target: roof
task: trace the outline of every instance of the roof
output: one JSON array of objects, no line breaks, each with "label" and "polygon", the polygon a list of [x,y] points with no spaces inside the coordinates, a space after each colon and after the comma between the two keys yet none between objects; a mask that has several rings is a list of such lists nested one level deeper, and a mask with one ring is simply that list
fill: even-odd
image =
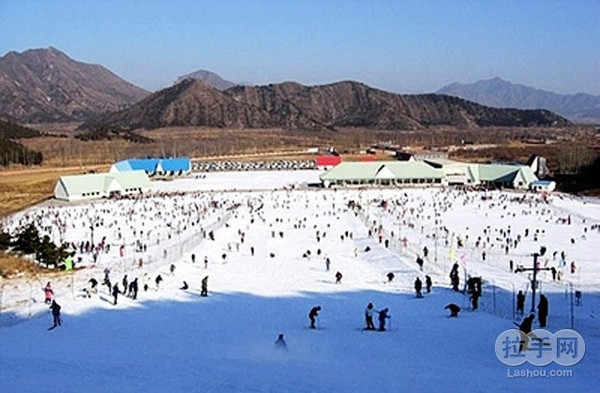
[{"label": "roof", "polygon": [[149,173],[156,173],[159,166],[162,170],[167,172],[186,171],[191,171],[191,161],[189,157],[182,157],[180,158],[167,158],[161,159],[157,158],[137,159],[130,159],[117,162],[112,166],[121,172],[136,170],[143,170]]},{"label": "roof", "polygon": [[160,164],[161,164],[163,171],[169,171],[167,172],[176,171],[191,171],[191,161],[189,157],[182,157],[180,158],[176,158],[164,159],[160,160]]},{"label": "roof", "polygon": [[[80,195],[84,193],[89,193],[94,192],[103,193],[119,185],[124,189],[133,188],[151,188],[150,180],[144,171],[131,171],[127,172],[106,173],[77,175],[61,176],[59,180],[63,185],[66,192],[70,195]],[[118,183],[115,186],[114,182]]]},{"label": "roof", "polygon": [[480,164],[474,171],[477,175],[478,180],[482,181],[497,182],[513,182],[517,175],[521,175],[526,184],[530,184],[537,179],[529,166],[514,165]]},{"label": "roof", "polygon": [[443,178],[443,172],[428,165],[422,162],[412,161],[378,161],[374,162],[342,162],[334,168],[320,176],[321,180],[366,180],[382,178],[389,179],[438,178]]},{"label": "roof", "polygon": [[107,174],[87,174],[83,175],[75,175],[61,176],[59,180],[64,186],[65,189],[69,195],[78,195],[91,192],[103,192],[105,188],[109,184],[106,184]]},{"label": "roof", "polygon": [[145,172],[140,170],[140,171],[121,172],[115,173],[111,173],[108,177],[112,177],[117,180],[120,185],[125,189],[130,188],[151,188],[151,183],[148,177]]}]

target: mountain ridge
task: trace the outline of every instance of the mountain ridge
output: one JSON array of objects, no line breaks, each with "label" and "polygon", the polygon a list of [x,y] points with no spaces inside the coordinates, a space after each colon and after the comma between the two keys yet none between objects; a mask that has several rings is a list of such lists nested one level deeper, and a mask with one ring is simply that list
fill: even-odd
[{"label": "mountain ridge", "polygon": [[463,84],[456,82],[447,85],[436,91],[436,93],[451,95],[492,107],[503,108],[510,107],[520,109],[547,109],[575,122],[590,123],[600,122],[600,96],[583,93],[571,94],[559,94],[507,81],[498,77],[485,80],[479,80],[473,83]]},{"label": "mountain ridge", "polygon": [[266,128],[275,127],[312,130],[346,127],[360,127],[370,129],[419,129],[440,125],[463,127],[510,126],[547,126],[568,124],[567,120],[548,111],[538,110],[496,109],[484,106],[455,97],[435,94],[411,95],[401,95],[372,88],[360,82],[346,81],[316,86],[306,86],[293,82],[256,86],[234,86],[222,92],[196,80],[187,79],[180,83],[155,93],[125,110],[99,117],[82,125],[82,130],[100,127],[141,128],[153,128],[173,126],[198,126],[248,128]]},{"label": "mountain ridge", "polygon": [[20,53],[15,51],[9,52],[0,58],[0,116],[24,123],[83,121],[92,115],[96,115],[102,112],[118,110],[133,104],[146,96],[148,92],[124,80],[103,66],[76,61],[54,47],[43,49],[30,49]]}]

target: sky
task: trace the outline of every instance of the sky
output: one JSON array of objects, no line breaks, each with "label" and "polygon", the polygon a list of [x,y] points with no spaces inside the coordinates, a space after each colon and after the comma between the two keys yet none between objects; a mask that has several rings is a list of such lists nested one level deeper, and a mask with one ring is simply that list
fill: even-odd
[{"label": "sky", "polygon": [[430,93],[452,82],[468,83],[495,77],[537,88],[563,94],[581,93],[600,94],[600,22],[600,2],[595,0],[566,1],[560,0],[480,0],[474,1],[442,0],[438,1],[328,0],[285,1],[249,0],[214,1],[196,0],[85,0],[0,0],[0,53],[53,46],[76,60],[103,65],[130,82],[152,91],[169,86],[181,75],[201,69],[212,71],[229,80],[239,83],[263,84],[291,81],[312,85],[345,80],[356,80],[381,89],[401,93]]}]

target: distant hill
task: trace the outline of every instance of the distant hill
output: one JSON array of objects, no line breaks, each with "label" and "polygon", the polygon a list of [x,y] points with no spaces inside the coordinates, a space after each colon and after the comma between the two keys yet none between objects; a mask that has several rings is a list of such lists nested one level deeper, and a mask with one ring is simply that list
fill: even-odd
[{"label": "distant hill", "polygon": [[148,92],[125,81],[102,66],[83,63],[74,60],[55,48],[33,49],[21,53],[11,52],[0,58],[0,116],[25,123],[81,121],[93,115],[108,111],[113,111],[125,108],[147,96]]},{"label": "distant hill", "polygon": [[504,108],[533,109],[547,109],[569,119],[574,122],[583,123],[600,123],[600,96],[585,94],[563,95],[536,89],[518,84],[514,84],[499,78],[495,78],[487,80],[481,80],[471,84],[453,83],[442,88],[436,93],[451,95],[493,107]]},{"label": "distant hill", "polygon": [[222,78],[218,75],[212,72],[204,70],[199,70],[179,77],[174,84],[178,84],[186,79],[193,79],[198,80],[218,90],[223,91],[236,85],[237,84]]},{"label": "distant hill", "polygon": [[265,86],[235,86],[222,92],[199,81],[185,78],[181,83],[153,94],[125,110],[99,117],[84,124],[81,128],[115,127],[127,129],[175,126],[199,126],[245,128],[254,128],[333,129],[337,127],[358,127],[370,129],[421,129],[429,126],[446,125],[461,127],[509,126],[550,126],[568,124],[567,120],[546,110],[526,110],[490,108],[455,97],[435,94],[417,95],[399,95],[371,88],[358,82],[343,82],[310,87],[290,82]]}]

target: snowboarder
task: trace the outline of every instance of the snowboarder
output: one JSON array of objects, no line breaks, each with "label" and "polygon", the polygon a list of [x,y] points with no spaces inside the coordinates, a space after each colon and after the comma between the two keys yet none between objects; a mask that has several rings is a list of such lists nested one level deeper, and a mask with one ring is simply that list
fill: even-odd
[{"label": "snowboarder", "polygon": [[47,282],[47,283],[44,289],[45,299],[45,304],[51,304],[51,303],[53,299],[53,290],[50,282]]},{"label": "snowboarder", "polygon": [[421,298],[423,297],[421,292],[422,288],[422,283],[419,277],[417,277],[414,283],[414,288],[416,292],[416,296],[417,298]]},{"label": "snowboarder", "polygon": [[461,310],[459,306],[453,303],[451,303],[447,305],[446,306],[444,309],[448,309],[450,312],[449,318],[450,317],[458,317],[458,314],[460,311]]},{"label": "snowboarder", "polygon": [[120,294],[119,288],[117,283],[116,282],[112,289],[112,293],[114,300],[114,305],[117,305],[117,300],[119,292]]},{"label": "snowboarder", "polygon": [[546,296],[542,294],[540,297],[538,307],[538,319],[539,323],[542,328],[546,327],[546,323],[548,314],[548,300]]},{"label": "snowboarder", "polygon": [[432,280],[430,276],[428,275],[426,275],[425,278],[426,289],[426,293],[430,293],[431,292],[432,284]]},{"label": "snowboarder", "polygon": [[373,317],[374,307],[372,303],[369,303],[366,308],[365,310],[365,314],[366,330],[375,330],[375,327],[373,321]]},{"label": "snowboarder", "polygon": [[52,300],[49,308],[52,310],[53,322],[53,326],[50,328],[52,329],[56,327],[61,325],[60,313],[61,307],[55,300]]},{"label": "snowboarder", "polygon": [[335,276],[336,280],[335,284],[341,284],[342,277],[343,277],[341,273],[341,272],[338,271]]},{"label": "snowboarder", "polygon": [[321,309],[321,306],[314,306],[310,311],[308,316],[310,320],[310,327],[311,329],[315,329],[316,327],[315,328],[316,317],[318,317],[318,314]]},{"label": "snowboarder", "polygon": [[180,290],[187,290],[189,287],[186,281],[183,281],[183,284],[181,288],[180,286]]},{"label": "snowboarder", "polygon": [[279,334],[277,339],[274,343],[275,349],[282,350],[287,350],[287,344],[284,338],[284,336],[283,334]]},{"label": "snowboarder", "polygon": [[381,309],[383,310],[378,311],[379,317],[378,316],[379,324],[379,331],[385,331],[386,329],[385,330],[386,319],[390,319],[391,318],[388,314],[389,310],[388,308]]},{"label": "snowboarder", "polygon": [[207,284],[207,283],[209,276],[205,276],[202,280],[201,285],[201,292],[200,296],[206,297],[208,295]]}]

